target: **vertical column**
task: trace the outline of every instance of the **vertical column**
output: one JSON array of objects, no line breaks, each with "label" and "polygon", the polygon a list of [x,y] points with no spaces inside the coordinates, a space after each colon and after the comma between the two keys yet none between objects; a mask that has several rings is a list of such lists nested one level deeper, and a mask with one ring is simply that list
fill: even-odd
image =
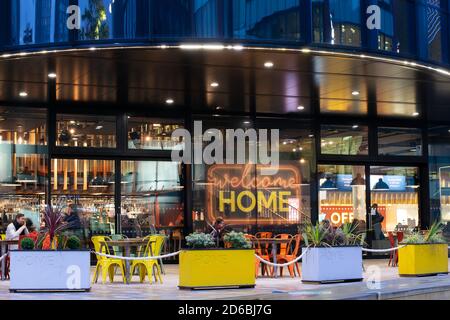
[{"label": "vertical column", "polygon": [[[48,106],[47,113],[47,148],[48,152],[46,156],[47,170],[46,199],[45,200],[46,204],[51,204],[51,198],[52,190],[51,181],[52,155],[54,150],[56,138],[56,109],[57,91],[57,87],[56,83],[57,79],[53,78],[47,78],[47,102]],[[55,64],[53,59],[49,59],[48,66],[48,72],[55,72]],[[54,183],[57,187],[57,178]],[[55,172],[57,172],[57,168],[55,163]]]}]

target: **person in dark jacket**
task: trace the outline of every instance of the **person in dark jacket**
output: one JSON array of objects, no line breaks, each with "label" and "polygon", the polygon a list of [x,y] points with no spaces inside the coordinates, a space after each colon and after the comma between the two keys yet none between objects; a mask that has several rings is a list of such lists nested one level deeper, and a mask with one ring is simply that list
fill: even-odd
[{"label": "person in dark jacket", "polygon": [[69,208],[68,213],[63,221],[66,222],[68,225],[69,223],[68,230],[78,230],[82,228],[82,226],[79,215],[78,214],[78,209],[76,205],[70,205]]},{"label": "person in dark jacket", "polygon": [[382,240],[386,239],[382,231],[382,223],[384,220],[384,216],[380,214],[378,210],[378,206],[377,204],[373,204],[371,210],[372,223],[372,227],[374,231],[375,240]]}]

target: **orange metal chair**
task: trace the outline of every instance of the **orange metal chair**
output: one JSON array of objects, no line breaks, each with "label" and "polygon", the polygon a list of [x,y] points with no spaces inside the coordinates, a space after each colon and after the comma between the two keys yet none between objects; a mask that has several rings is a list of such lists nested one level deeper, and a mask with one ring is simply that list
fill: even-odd
[{"label": "orange metal chair", "polygon": [[[288,263],[296,259],[297,259],[300,248],[301,240],[302,239],[300,234],[299,234],[292,237],[290,242],[288,246],[288,252],[284,257],[280,257],[279,261],[278,259],[276,260],[280,263]],[[299,263],[298,262],[289,266],[288,265],[288,269],[291,277],[294,278],[296,275],[296,271],[299,277],[300,276],[300,272]],[[280,273],[281,271],[281,276],[282,274],[283,268],[281,268]],[[293,245],[295,241],[295,246],[293,246]]]},{"label": "orange metal chair", "polygon": [[[256,234],[255,237],[259,239],[269,239],[273,237],[273,233],[271,232],[260,232]],[[268,243],[265,244],[261,246],[262,252],[260,253],[264,255],[268,255],[270,254],[269,249],[270,244]]]},{"label": "orange metal chair", "polygon": [[[252,242],[252,246],[255,250],[255,253],[261,258],[265,260],[270,262],[270,256],[268,255],[263,254],[263,250],[259,241],[255,236],[246,234],[245,237]],[[255,257],[255,277],[258,277],[260,268],[261,269],[261,273],[263,277],[266,273],[269,274],[268,266]],[[273,270],[270,270],[270,273],[273,273]]]},{"label": "orange metal chair", "polygon": [[[388,266],[395,267],[397,266],[396,263],[397,256],[397,252],[395,251],[391,251],[390,253],[390,257],[389,261]],[[392,232],[388,232],[388,236],[391,248],[394,248],[395,246],[395,240],[394,236]]]}]

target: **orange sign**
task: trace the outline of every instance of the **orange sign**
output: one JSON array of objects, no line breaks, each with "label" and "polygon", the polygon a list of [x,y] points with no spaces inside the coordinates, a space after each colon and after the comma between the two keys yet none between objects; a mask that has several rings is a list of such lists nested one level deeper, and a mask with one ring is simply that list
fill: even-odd
[{"label": "orange sign", "polygon": [[224,216],[229,224],[245,224],[258,222],[258,224],[289,223],[298,223],[300,218],[300,213],[296,216],[292,214],[293,210],[298,212],[297,208],[293,208],[293,204],[298,205],[300,197],[300,187],[301,179],[299,169],[293,166],[280,166],[277,174],[273,176],[263,174],[267,166],[249,164],[247,165],[215,165],[210,167],[208,171],[207,198],[208,218],[213,222],[217,216]]},{"label": "orange sign", "polygon": [[[354,208],[351,206],[322,206],[320,209],[321,215],[320,220],[326,220],[330,221],[332,225],[337,227],[343,225],[341,224],[349,223],[353,221],[355,217],[353,212]],[[382,229],[386,231],[386,207],[381,207],[381,205],[378,209],[379,213],[385,218],[382,224]]]}]

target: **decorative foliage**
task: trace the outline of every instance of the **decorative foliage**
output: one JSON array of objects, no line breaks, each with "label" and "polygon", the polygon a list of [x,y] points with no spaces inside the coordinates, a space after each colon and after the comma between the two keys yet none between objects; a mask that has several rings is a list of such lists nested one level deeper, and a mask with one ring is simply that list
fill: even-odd
[{"label": "decorative foliage", "polygon": [[35,245],[34,241],[30,238],[23,238],[21,241],[21,249],[24,250],[33,250],[35,249]]},{"label": "decorative foliage", "polygon": [[327,223],[314,225],[310,223],[308,223],[302,227],[303,238],[307,246],[318,247],[333,247],[363,245],[364,243],[365,236],[364,232],[358,231],[359,227],[359,224],[349,223],[345,224],[338,228],[335,228]]},{"label": "decorative foliage", "polygon": [[72,236],[68,238],[65,244],[66,248],[72,250],[79,250],[81,247],[81,243],[80,239],[76,236]]},{"label": "decorative foliage", "polygon": [[445,227],[444,223],[439,222],[435,222],[425,234],[423,234],[416,232],[406,237],[403,243],[406,244],[443,244],[448,243],[443,236],[443,231]]},{"label": "decorative foliage", "polygon": [[188,247],[196,249],[212,248],[216,245],[213,238],[210,234],[200,233],[194,233],[186,237],[187,245]]},{"label": "decorative foliage", "polygon": [[229,248],[236,249],[249,249],[253,246],[252,245],[250,241],[246,239],[243,233],[238,233],[233,231],[229,233],[227,233],[224,237],[224,242],[229,245]]},{"label": "decorative foliage", "polygon": [[62,206],[56,206],[48,205],[45,209],[43,218],[45,226],[41,231],[48,235],[48,240],[44,236],[43,245],[43,250],[46,242],[49,242],[52,248],[52,249],[56,249],[54,240],[56,236],[66,229],[70,228],[72,226],[69,224],[64,222],[64,216],[62,212]]}]

